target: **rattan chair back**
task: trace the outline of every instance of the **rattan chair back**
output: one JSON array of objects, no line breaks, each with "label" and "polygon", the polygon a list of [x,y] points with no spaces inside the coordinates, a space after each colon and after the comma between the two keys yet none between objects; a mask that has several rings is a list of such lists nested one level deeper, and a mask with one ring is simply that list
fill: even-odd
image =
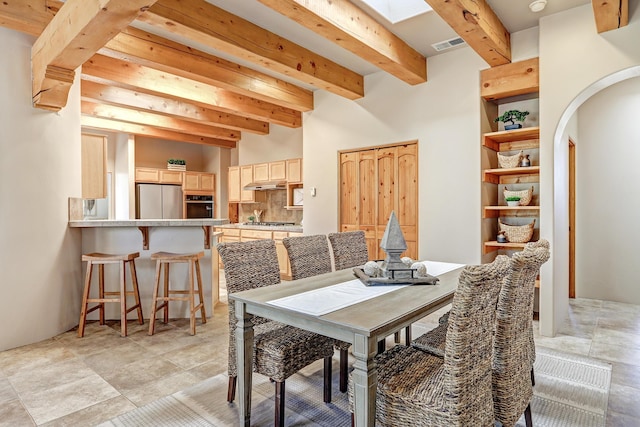
[{"label": "rattan chair back", "polygon": [[324,235],[312,235],[308,236],[304,236],[288,237],[283,239],[283,244],[287,250],[291,268],[292,278],[294,280],[310,277],[332,271],[331,260],[327,237]]},{"label": "rattan chair back", "polygon": [[[275,244],[274,240],[256,240],[244,242],[225,242],[217,244],[217,249],[223,263],[227,292],[231,294],[250,289],[272,285],[280,283],[280,274]],[[237,321],[234,303],[229,305],[229,349],[228,366],[229,376],[237,377],[236,346],[235,330]],[[265,319],[254,317],[253,324],[267,323]]]},{"label": "rattan chair back", "polygon": [[498,300],[493,349],[493,369],[492,376],[494,400],[494,408],[496,419],[506,426],[514,426],[530,403],[533,393],[531,374],[532,342],[531,344],[533,306],[535,283],[541,265],[549,259],[549,248],[541,246],[531,247],[516,253],[510,259],[510,271],[503,283]]},{"label": "rattan chair back", "polygon": [[364,230],[353,231],[334,233],[329,233],[328,237],[331,247],[334,259],[335,270],[340,270],[364,265],[369,259],[367,245]]}]

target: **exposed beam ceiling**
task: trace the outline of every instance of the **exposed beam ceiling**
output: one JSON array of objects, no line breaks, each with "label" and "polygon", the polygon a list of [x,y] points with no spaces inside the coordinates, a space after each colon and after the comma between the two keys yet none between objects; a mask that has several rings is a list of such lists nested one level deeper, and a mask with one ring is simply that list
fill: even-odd
[{"label": "exposed beam ceiling", "polygon": [[102,84],[87,80],[82,80],[81,87],[81,94],[82,100],[109,105],[124,107],[133,111],[145,111],[177,118],[183,120],[262,135],[269,134],[269,123],[240,116],[224,113],[183,101],[168,99],[161,96],[152,95],[140,92]]},{"label": "exposed beam ceiling", "polygon": [[150,136],[167,140],[186,142],[220,147],[225,148],[236,148],[236,142],[214,138],[203,137],[195,135],[161,129],[156,127],[142,125],[119,121],[83,115],[81,121],[82,126],[95,129],[99,129],[116,132],[130,133],[136,135]]},{"label": "exposed beam ceiling", "polygon": [[428,0],[427,2],[440,17],[452,27],[461,38],[471,47],[491,66],[503,65],[511,62],[510,35],[500,20],[490,7],[485,0]]},{"label": "exposed beam ceiling", "polygon": [[162,129],[178,131],[179,132],[232,141],[236,141],[240,139],[240,132],[193,122],[186,121],[164,115],[149,112],[139,111],[132,113],[131,110],[121,107],[94,103],[89,101],[82,101],[81,106],[81,110],[82,114],[107,119],[133,123],[142,125],[153,126]]},{"label": "exposed beam ceiling", "polygon": [[121,60],[96,54],[82,66],[82,79],[95,81],[110,85],[154,95],[159,95],[176,100],[186,100],[205,107],[232,114],[242,115],[258,120],[263,120],[289,127],[301,127],[301,112],[265,102],[210,85]]},{"label": "exposed beam ceiling", "polygon": [[596,24],[597,32],[600,33],[623,27],[628,25],[628,16],[629,10],[628,0],[592,0],[592,4]]},{"label": "exposed beam ceiling", "polygon": [[427,81],[427,67],[426,58],[363,11],[347,0],[259,0],[260,2],[368,61],[377,65],[382,69],[410,84],[418,84]]},{"label": "exposed beam ceiling", "polygon": [[142,21],[188,39],[198,42],[265,68],[291,77],[350,99],[357,99],[364,96],[363,77],[352,71],[324,57],[211,4],[203,0],[160,0],[138,19]]},{"label": "exposed beam ceiling", "polygon": [[74,81],[75,69],[80,66],[139,15],[157,0],[67,0],[43,31],[33,45],[31,54],[32,70],[32,100],[35,107],[57,111],[66,105],[69,91]]},{"label": "exposed beam ceiling", "polygon": [[[328,40],[353,59],[339,61],[354,66],[361,58],[411,84],[422,82],[426,77],[425,59],[372,17],[346,0],[242,0],[242,4],[229,0],[156,0],[103,0],[7,0],[0,3],[0,26],[23,32],[39,38],[34,47],[34,86],[48,89],[34,99],[47,108],[58,109],[63,105],[77,65],[83,64],[81,86],[83,125],[108,130],[231,148],[244,132],[261,135],[268,134],[271,123],[294,127],[302,126],[302,113],[313,110],[313,89],[323,89],[350,99],[364,97],[363,76],[328,59],[336,56],[336,51],[305,48],[313,35],[317,46],[329,46]],[[442,19],[452,28],[491,66],[510,62],[509,33],[485,0],[427,0]],[[628,25],[628,0],[592,1],[595,20],[599,33]],[[489,0],[504,12],[505,3]],[[139,13],[148,4],[154,4],[147,12]]]},{"label": "exposed beam ceiling", "polygon": [[229,90],[270,103],[301,111],[309,111],[313,109],[313,95],[311,91],[260,72],[166,39],[134,28],[128,27],[107,44],[99,53],[125,60],[132,63],[146,66]]}]

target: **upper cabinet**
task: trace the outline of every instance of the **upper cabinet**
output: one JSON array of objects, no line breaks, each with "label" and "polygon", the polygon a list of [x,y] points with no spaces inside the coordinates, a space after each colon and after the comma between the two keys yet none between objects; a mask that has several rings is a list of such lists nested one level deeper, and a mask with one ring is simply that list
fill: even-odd
[{"label": "upper cabinet", "polygon": [[251,203],[262,202],[267,199],[263,191],[244,190],[244,187],[251,183],[282,182],[284,181],[296,183],[297,187],[301,187],[302,177],[302,159],[298,158],[271,162],[238,166],[233,166],[228,168],[228,203]]},{"label": "upper cabinet", "polygon": [[241,199],[241,193],[242,189],[240,183],[241,183],[240,176],[240,167],[238,166],[228,167],[228,203],[239,203]]},{"label": "upper cabinet", "polygon": [[256,164],[253,165],[253,182],[258,183],[262,183],[272,181],[283,181],[287,180],[287,175],[286,160],[273,162]]},{"label": "upper cabinet", "polygon": [[290,159],[286,160],[286,171],[287,181],[291,183],[302,183],[302,158],[296,158],[294,159]]},{"label": "upper cabinet", "polygon": [[135,168],[135,183],[142,183],[167,184],[182,185],[183,191],[189,191],[215,193],[215,174],[211,173],[203,172],[185,171],[185,172],[173,170],[140,167]]},{"label": "upper cabinet", "polygon": [[254,182],[254,172],[253,165],[246,165],[242,166],[233,166],[228,168],[228,203],[254,203],[263,200],[263,196],[256,194],[256,192],[252,190],[244,190],[244,186]]},{"label": "upper cabinet", "polygon": [[215,175],[211,173],[197,172],[184,172],[183,179],[183,191],[191,191],[214,192],[215,186]]},{"label": "upper cabinet", "polygon": [[167,170],[159,169],[159,177],[160,183],[167,184],[172,184],[181,185],[183,181],[183,172],[179,171],[171,170]]},{"label": "upper cabinet", "polygon": [[81,152],[82,174],[82,198],[93,199],[107,198],[107,184],[106,180],[107,172],[107,137],[102,135],[88,134],[81,134]]}]

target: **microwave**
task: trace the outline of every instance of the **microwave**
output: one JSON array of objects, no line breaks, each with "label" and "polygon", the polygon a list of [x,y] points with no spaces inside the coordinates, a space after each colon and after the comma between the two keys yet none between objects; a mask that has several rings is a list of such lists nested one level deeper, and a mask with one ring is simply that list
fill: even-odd
[{"label": "microwave", "polygon": [[213,218],[214,206],[213,195],[193,195],[187,194],[185,197],[185,202],[184,219],[209,219]]}]

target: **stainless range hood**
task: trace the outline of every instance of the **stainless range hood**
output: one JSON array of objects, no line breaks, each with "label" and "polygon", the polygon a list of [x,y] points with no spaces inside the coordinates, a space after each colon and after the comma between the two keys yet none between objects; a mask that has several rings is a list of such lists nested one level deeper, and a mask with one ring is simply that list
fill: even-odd
[{"label": "stainless range hood", "polygon": [[286,189],[286,181],[270,181],[266,182],[256,183],[251,183],[243,187],[244,190],[269,190]]}]

